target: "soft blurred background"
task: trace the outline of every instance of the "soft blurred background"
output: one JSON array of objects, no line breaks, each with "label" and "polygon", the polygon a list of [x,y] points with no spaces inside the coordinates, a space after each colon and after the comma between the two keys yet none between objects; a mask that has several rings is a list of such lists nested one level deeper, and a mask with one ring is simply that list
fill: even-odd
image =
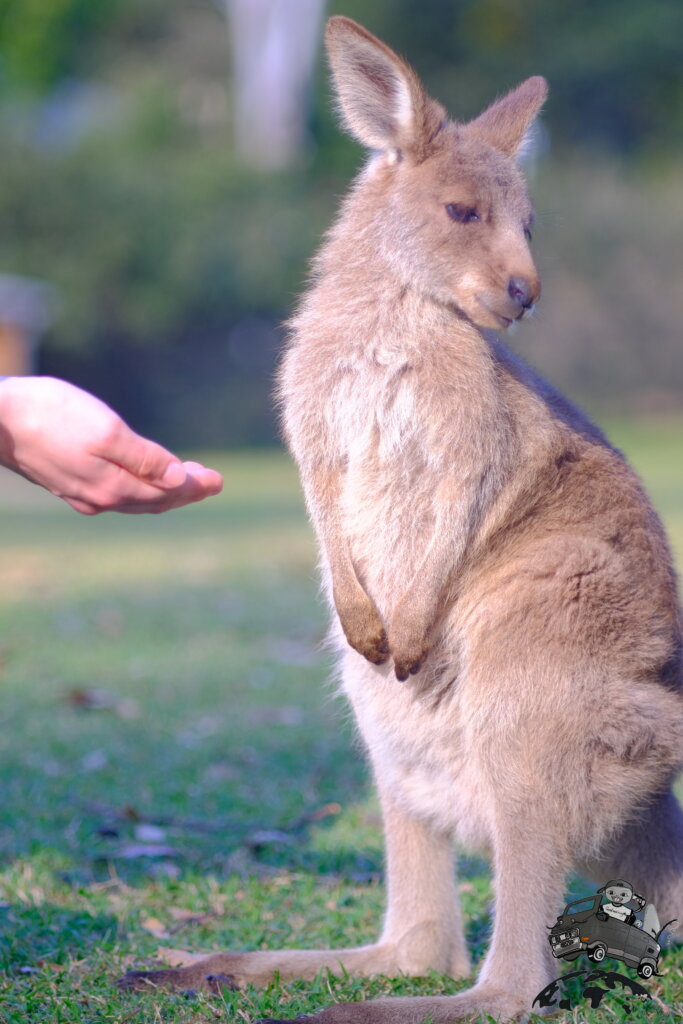
[{"label": "soft blurred background", "polygon": [[[286,319],[306,278],[306,264],[363,154],[334,124],[320,41],[325,14],[344,13],[360,20],[408,57],[455,117],[468,118],[528,74],[544,73],[552,89],[530,175],[539,216],[534,242],[545,286],[538,314],[510,342],[600,419],[642,473],[683,565],[683,8],[680,0],[373,0],[184,0],[0,0],[0,373],[35,371],[64,376],[105,398],[139,430],[225,471],[223,495],[160,517],[80,517],[47,493],[4,470],[0,474],[0,1020],[4,1024],[240,1020],[306,1013],[331,1001],[394,993],[451,991],[463,983],[444,978],[274,984],[268,991],[185,998],[158,992],[133,999],[116,992],[114,978],[173,947],[202,949],[345,945],[373,940],[383,901],[381,829],[365,766],[344,704],[331,699],[313,542],[294,469],[278,444],[270,387]],[[489,933],[491,889],[485,864],[461,855],[458,866],[467,930],[476,963]],[[683,1014],[683,951],[669,952],[652,992]],[[581,1016],[593,1024],[613,1022],[615,1002]],[[623,1011],[630,1021],[652,1021],[648,1006]]]},{"label": "soft blurred background", "polygon": [[526,76],[542,72],[552,83],[539,154],[530,176],[539,216],[536,242],[545,290],[537,321],[517,337],[515,345],[557,384],[596,412],[672,412],[683,408],[683,6],[679,0],[429,0],[339,0],[0,0],[0,274],[34,279],[24,283],[0,278],[0,320],[15,320],[35,340],[34,365],[39,371],[65,376],[106,398],[139,429],[171,445],[226,447],[272,444],[277,438],[269,383],[282,339],[282,326],[305,280],[307,261],[363,154],[335,127],[320,42],[325,14],[341,12],[356,18],[412,60],[429,88],[456,117],[467,118]]}]

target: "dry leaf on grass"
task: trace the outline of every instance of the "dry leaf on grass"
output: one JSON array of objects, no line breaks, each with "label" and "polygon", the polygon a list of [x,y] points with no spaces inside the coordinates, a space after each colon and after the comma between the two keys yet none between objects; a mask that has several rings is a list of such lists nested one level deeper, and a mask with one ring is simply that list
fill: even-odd
[{"label": "dry leaf on grass", "polygon": [[185,926],[199,925],[216,917],[216,913],[211,911],[203,912],[194,911],[182,908],[170,907],[169,912],[176,922],[170,929],[171,934],[175,934]]},{"label": "dry leaf on grass", "polygon": [[147,917],[141,921],[141,927],[146,931],[158,938],[166,938],[170,937],[165,925],[158,918],[152,917]]},{"label": "dry leaf on grass", "polygon": [[199,919],[208,916],[207,914],[200,912],[178,907],[170,907],[169,910],[170,915],[177,921],[187,921]]},{"label": "dry leaf on grass", "polygon": [[64,702],[76,708],[91,711],[112,711],[120,717],[126,719],[138,718],[140,714],[139,704],[131,698],[124,698],[105,689],[92,687],[74,687],[63,696]]}]

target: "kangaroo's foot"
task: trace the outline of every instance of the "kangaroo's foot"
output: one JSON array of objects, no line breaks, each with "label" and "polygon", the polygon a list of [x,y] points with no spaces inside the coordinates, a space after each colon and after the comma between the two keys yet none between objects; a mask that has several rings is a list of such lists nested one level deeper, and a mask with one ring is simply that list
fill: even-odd
[{"label": "kangaroo's foot", "polygon": [[[383,999],[354,1003],[340,1003],[311,1016],[298,1019],[317,1024],[423,1024],[428,1021],[432,1024],[449,1024],[462,1019],[477,1021],[495,1020],[501,1022],[513,1021],[529,1013],[531,1008],[526,999],[512,992],[502,992],[483,983],[454,996],[438,997],[416,997]],[[267,1019],[257,1024],[289,1024],[286,1020]]]},{"label": "kangaroo's foot", "polygon": [[[179,990],[194,990],[219,991],[221,987],[243,988],[249,985],[264,986],[270,983],[276,974],[284,981],[296,979],[313,980],[320,971],[326,969],[335,974],[347,973],[358,976],[412,974],[424,974],[425,966],[423,959],[413,965],[406,962],[404,953],[399,956],[399,950],[392,944],[379,944],[344,950],[294,950],[218,953],[183,966],[158,970],[129,971],[118,983],[121,988],[131,990],[143,990],[151,985]],[[436,962],[426,968],[440,969],[441,965]]]}]

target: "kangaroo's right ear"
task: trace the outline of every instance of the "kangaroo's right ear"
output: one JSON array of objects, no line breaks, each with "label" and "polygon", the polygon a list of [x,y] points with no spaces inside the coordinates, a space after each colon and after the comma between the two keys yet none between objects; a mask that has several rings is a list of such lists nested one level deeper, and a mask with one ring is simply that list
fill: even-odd
[{"label": "kangaroo's right ear", "polygon": [[353,136],[368,148],[397,152],[408,151],[419,162],[428,155],[429,145],[445,119],[444,109],[429,97],[413,69],[387,46],[351,19],[336,15],[327,22],[326,43],[343,122]]},{"label": "kangaroo's right ear", "polygon": [[546,80],[540,76],[534,76],[524,81],[514,90],[495,102],[473,121],[469,122],[468,129],[482,139],[513,158],[519,158],[524,153],[534,121],[547,96],[548,88]]}]

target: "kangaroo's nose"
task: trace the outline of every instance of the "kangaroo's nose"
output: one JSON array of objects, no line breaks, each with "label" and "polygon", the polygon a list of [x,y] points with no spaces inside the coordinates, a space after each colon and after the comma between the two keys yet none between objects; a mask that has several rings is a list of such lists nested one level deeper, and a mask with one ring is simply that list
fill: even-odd
[{"label": "kangaroo's nose", "polygon": [[527,310],[534,303],[536,296],[534,287],[530,282],[523,278],[519,277],[513,277],[509,279],[508,289],[508,293],[511,299],[520,306],[521,310]]}]

